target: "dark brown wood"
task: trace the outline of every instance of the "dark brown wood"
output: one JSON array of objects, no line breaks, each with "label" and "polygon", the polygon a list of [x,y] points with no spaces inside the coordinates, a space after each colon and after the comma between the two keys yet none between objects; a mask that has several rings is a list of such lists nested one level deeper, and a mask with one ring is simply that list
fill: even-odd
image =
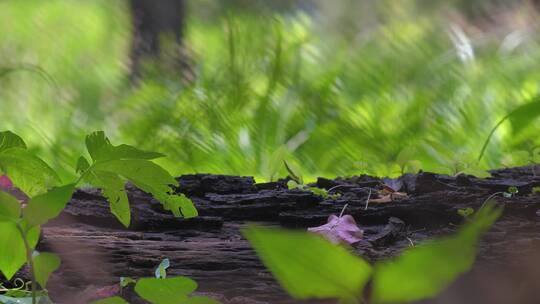
[{"label": "dark brown wood", "polygon": [[331,179],[319,178],[315,185],[341,193],[341,198],[327,201],[309,192],[286,189],[286,180],[257,185],[251,177],[196,174],[179,177],[180,191],[191,197],[199,210],[200,217],[188,220],[175,218],[161,208],[160,204],[141,191],[128,185],[132,214],[132,226],[125,230],[111,214],[107,203],[96,189],[81,189],[76,192],[61,216],[44,227],[39,249],[57,252],[62,258],[62,268],[51,277],[50,286],[51,296],[60,303],[75,303],[94,294],[97,288],[117,283],[120,276],[140,277],[152,275],[155,268],[165,256],[171,260],[170,275],[187,275],[200,283],[199,291],[220,299],[225,303],[297,303],[289,298],[260,262],[240,231],[249,222],[300,229],[323,224],[330,214],[339,214],[345,204],[349,204],[344,214],[352,214],[365,233],[365,239],[354,246],[355,253],[371,261],[390,258],[410,246],[443,235],[451,234],[464,221],[456,210],[468,207],[477,208],[493,193],[506,190],[510,186],[518,186],[519,194],[512,198],[496,197],[497,202],[505,205],[504,215],[484,237],[480,243],[478,261],[472,271],[460,279],[436,299],[421,303],[534,303],[539,297],[540,265],[537,261],[540,251],[540,194],[532,193],[532,188],[540,186],[540,178],[534,175],[531,166],[493,171],[493,178],[482,179],[464,175],[456,177],[430,173],[408,174],[401,177],[402,190],[410,195],[407,199],[384,204],[371,204],[365,210],[365,203],[369,192],[367,187],[381,189],[382,179],[366,176]]}]

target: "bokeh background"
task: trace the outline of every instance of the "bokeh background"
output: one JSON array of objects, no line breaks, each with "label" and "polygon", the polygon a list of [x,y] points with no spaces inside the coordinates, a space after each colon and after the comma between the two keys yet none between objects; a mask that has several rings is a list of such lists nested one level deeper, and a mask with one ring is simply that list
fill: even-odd
[{"label": "bokeh background", "polygon": [[[9,129],[22,136],[34,150],[60,172],[64,178],[74,175],[75,162],[84,149],[84,136],[94,130],[105,130],[114,144],[125,143],[168,154],[160,163],[174,174],[197,172],[255,175],[259,181],[274,179],[285,174],[283,159],[296,165],[305,177],[363,174],[392,175],[423,170],[453,174],[464,172],[482,175],[485,169],[538,162],[540,120],[533,120],[517,132],[510,123],[503,123],[494,134],[481,161],[476,161],[487,136],[498,121],[518,106],[534,100],[540,91],[539,2],[530,0],[502,1],[464,0],[443,1],[421,0],[338,0],[250,1],[246,0],[146,1],[147,7],[139,1],[103,0],[1,0],[0,5],[0,130]],[[148,27],[160,30],[148,45]]]}]

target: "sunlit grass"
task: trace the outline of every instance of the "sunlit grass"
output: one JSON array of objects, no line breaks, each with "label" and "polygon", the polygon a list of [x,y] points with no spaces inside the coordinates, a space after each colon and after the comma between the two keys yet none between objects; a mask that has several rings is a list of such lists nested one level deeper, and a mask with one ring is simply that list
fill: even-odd
[{"label": "sunlit grass", "polygon": [[[3,128],[12,128],[43,150],[44,157],[67,172],[76,159],[62,151],[73,150],[87,132],[102,127],[119,140],[169,155],[164,165],[174,173],[201,172],[256,175],[262,179],[285,175],[282,159],[298,165],[306,177],[362,174],[394,175],[420,169],[454,174],[461,171],[476,173],[481,169],[525,164],[531,160],[530,154],[539,144],[538,121],[519,134],[514,134],[509,124],[502,125],[492,139],[480,164],[475,163],[484,141],[493,126],[512,109],[538,95],[540,47],[535,40],[538,36],[535,24],[522,30],[527,33],[516,44],[507,42],[516,33],[506,29],[496,35],[469,30],[440,14],[399,5],[380,14],[383,21],[364,29],[343,31],[318,27],[319,21],[304,13],[295,13],[279,16],[258,15],[233,11],[217,19],[200,19],[196,13],[187,23],[186,41],[197,78],[183,83],[172,81],[155,69],[134,88],[126,87],[126,59],[129,42],[128,20],[122,8],[102,1],[87,3],[56,1],[27,4],[6,0],[0,14],[3,25],[17,25],[12,31],[0,29],[2,63],[32,63],[40,66],[56,80],[60,92],[35,75],[20,73],[0,78]],[[66,5],[81,14],[74,18],[66,9]]]}]

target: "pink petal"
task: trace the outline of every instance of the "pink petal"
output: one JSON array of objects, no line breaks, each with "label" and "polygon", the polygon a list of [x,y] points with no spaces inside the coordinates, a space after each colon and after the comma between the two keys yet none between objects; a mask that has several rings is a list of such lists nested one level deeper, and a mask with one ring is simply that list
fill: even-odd
[{"label": "pink petal", "polygon": [[0,175],[0,189],[8,190],[12,188],[13,188],[13,184],[10,178],[6,175],[2,175],[1,177]]},{"label": "pink petal", "polygon": [[343,243],[352,244],[357,242],[361,240],[363,236],[363,232],[357,225],[354,219],[351,215],[346,215],[340,218],[333,214],[330,215],[326,224],[316,227],[308,228],[308,231],[321,234],[322,235],[329,240],[334,243]]}]

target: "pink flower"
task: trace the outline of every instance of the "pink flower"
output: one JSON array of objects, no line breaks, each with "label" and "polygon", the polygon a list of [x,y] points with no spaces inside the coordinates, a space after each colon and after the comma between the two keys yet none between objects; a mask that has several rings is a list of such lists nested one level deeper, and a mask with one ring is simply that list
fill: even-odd
[{"label": "pink flower", "polygon": [[10,178],[6,175],[1,175],[0,178],[0,189],[3,190],[9,190],[13,188],[13,184]]},{"label": "pink flower", "polygon": [[322,235],[329,240],[334,243],[343,243],[352,244],[357,242],[361,240],[363,236],[363,231],[357,225],[354,219],[351,215],[345,215],[340,217],[339,217],[334,214],[330,215],[326,224],[316,227],[308,228],[308,231],[321,234]]}]

